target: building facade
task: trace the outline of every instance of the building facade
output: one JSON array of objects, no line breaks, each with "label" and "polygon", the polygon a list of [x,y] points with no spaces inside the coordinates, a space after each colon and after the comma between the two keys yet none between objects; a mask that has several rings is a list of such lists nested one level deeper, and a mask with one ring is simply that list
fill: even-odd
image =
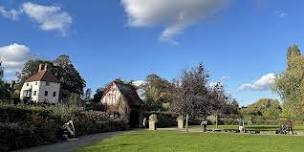
[{"label": "building facade", "polygon": [[20,92],[20,100],[26,103],[26,102],[43,103],[57,103],[59,102],[60,84],[59,80],[47,69],[47,65],[39,65],[39,68],[37,73],[27,79],[23,85],[23,86]]},{"label": "building facade", "polygon": [[144,104],[142,100],[139,97],[134,86],[117,81],[113,81],[110,85],[107,86],[102,97],[101,102],[104,106],[105,104],[108,112],[117,113],[121,116],[119,117],[125,119],[129,122],[130,127],[136,128],[137,127],[141,127],[143,118],[144,116]]}]

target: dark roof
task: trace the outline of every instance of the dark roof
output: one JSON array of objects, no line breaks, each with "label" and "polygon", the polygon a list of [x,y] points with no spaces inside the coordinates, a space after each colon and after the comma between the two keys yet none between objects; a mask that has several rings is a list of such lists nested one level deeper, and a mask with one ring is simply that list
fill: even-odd
[{"label": "dark roof", "polygon": [[[108,87],[112,86],[113,84],[117,84],[116,85],[122,94],[126,99],[130,107],[131,106],[143,106],[144,104],[142,100],[140,98],[137,93],[137,89],[132,85],[130,84],[126,84],[122,82],[117,81],[113,81]],[[107,89],[106,89],[105,93],[109,90]]]},{"label": "dark roof", "polygon": [[40,71],[28,78],[25,82],[41,81],[53,82],[60,83],[60,81],[50,72],[46,70],[41,70],[43,71]]}]

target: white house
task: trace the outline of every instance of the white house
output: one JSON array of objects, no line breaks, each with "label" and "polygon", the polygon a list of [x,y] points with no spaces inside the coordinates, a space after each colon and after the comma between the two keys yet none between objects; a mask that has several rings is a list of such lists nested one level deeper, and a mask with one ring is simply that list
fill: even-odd
[{"label": "white house", "polygon": [[38,72],[27,79],[23,85],[23,86],[20,92],[20,100],[26,102],[31,102],[31,101],[35,103],[41,102],[42,103],[59,103],[60,81],[47,69],[47,65],[44,65],[44,68],[42,64],[41,63],[39,66]]}]

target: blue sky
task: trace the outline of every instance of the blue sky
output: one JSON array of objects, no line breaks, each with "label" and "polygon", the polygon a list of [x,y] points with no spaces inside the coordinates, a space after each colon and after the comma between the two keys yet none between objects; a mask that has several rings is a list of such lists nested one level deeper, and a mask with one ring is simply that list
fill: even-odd
[{"label": "blue sky", "polygon": [[[187,0],[155,0],[152,5],[144,4],[138,0],[92,0],[88,1],[82,0],[52,0],[48,1],[38,0],[34,1],[18,0],[0,0],[0,57],[6,67],[6,79],[10,79],[15,71],[19,71],[21,63],[34,56],[49,59],[53,59],[62,54],[67,54],[71,56],[73,62],[87,82],[88,87],[95,89],[116,78],[121,78],[127,80],[143,80],[149,73],[155,73],[170,80],[177,77],[181,70],[194,66],[200,63],[204,63],[211,76],[211,81],[223,81],[227,91],[243,105],[253,102],[262,97],[277,97],[270,91],[269,87],[273,82],[273,74],[283,71],[285,67],[285,57],[287,47],[292,44],[297,44],[302,48],[304,37],[304,11],[300,6],[304,6],[304,2],[299,0],[288,1],[284,0]],[[192,6],[184,3],[198,3]]]}]

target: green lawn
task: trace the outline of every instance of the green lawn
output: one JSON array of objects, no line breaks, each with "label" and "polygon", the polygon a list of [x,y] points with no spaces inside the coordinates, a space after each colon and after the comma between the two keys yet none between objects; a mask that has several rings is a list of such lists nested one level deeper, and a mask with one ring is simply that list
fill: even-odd
[{"label": "green lawn", "polygon": [[147,131],[141,131],[137,132],[133,132],[120,135],[111,138],[94,144],[79,150],[79,152],[304,152],[304,137],[289,136],[251,135],[230,134],[224,133],[187,133],[172,131],[157,131],[153,132]]},{"label": "green lawn", "polygon": [[[247,129],[254,130],[278,130],[280,127],[280,125],[245,125],[246,130]],[[218,128],[221,129],[237,129],[240,127],[237,125],[219,125]],[[295,126],[294,129],[294,131],[304,131],[304,126]],[[201,126],[190,126],[190,128],[195,129],[201,129]],[[214,125],[208,125],[209,130],[210,129],[215,128],[217,127]]]}]

